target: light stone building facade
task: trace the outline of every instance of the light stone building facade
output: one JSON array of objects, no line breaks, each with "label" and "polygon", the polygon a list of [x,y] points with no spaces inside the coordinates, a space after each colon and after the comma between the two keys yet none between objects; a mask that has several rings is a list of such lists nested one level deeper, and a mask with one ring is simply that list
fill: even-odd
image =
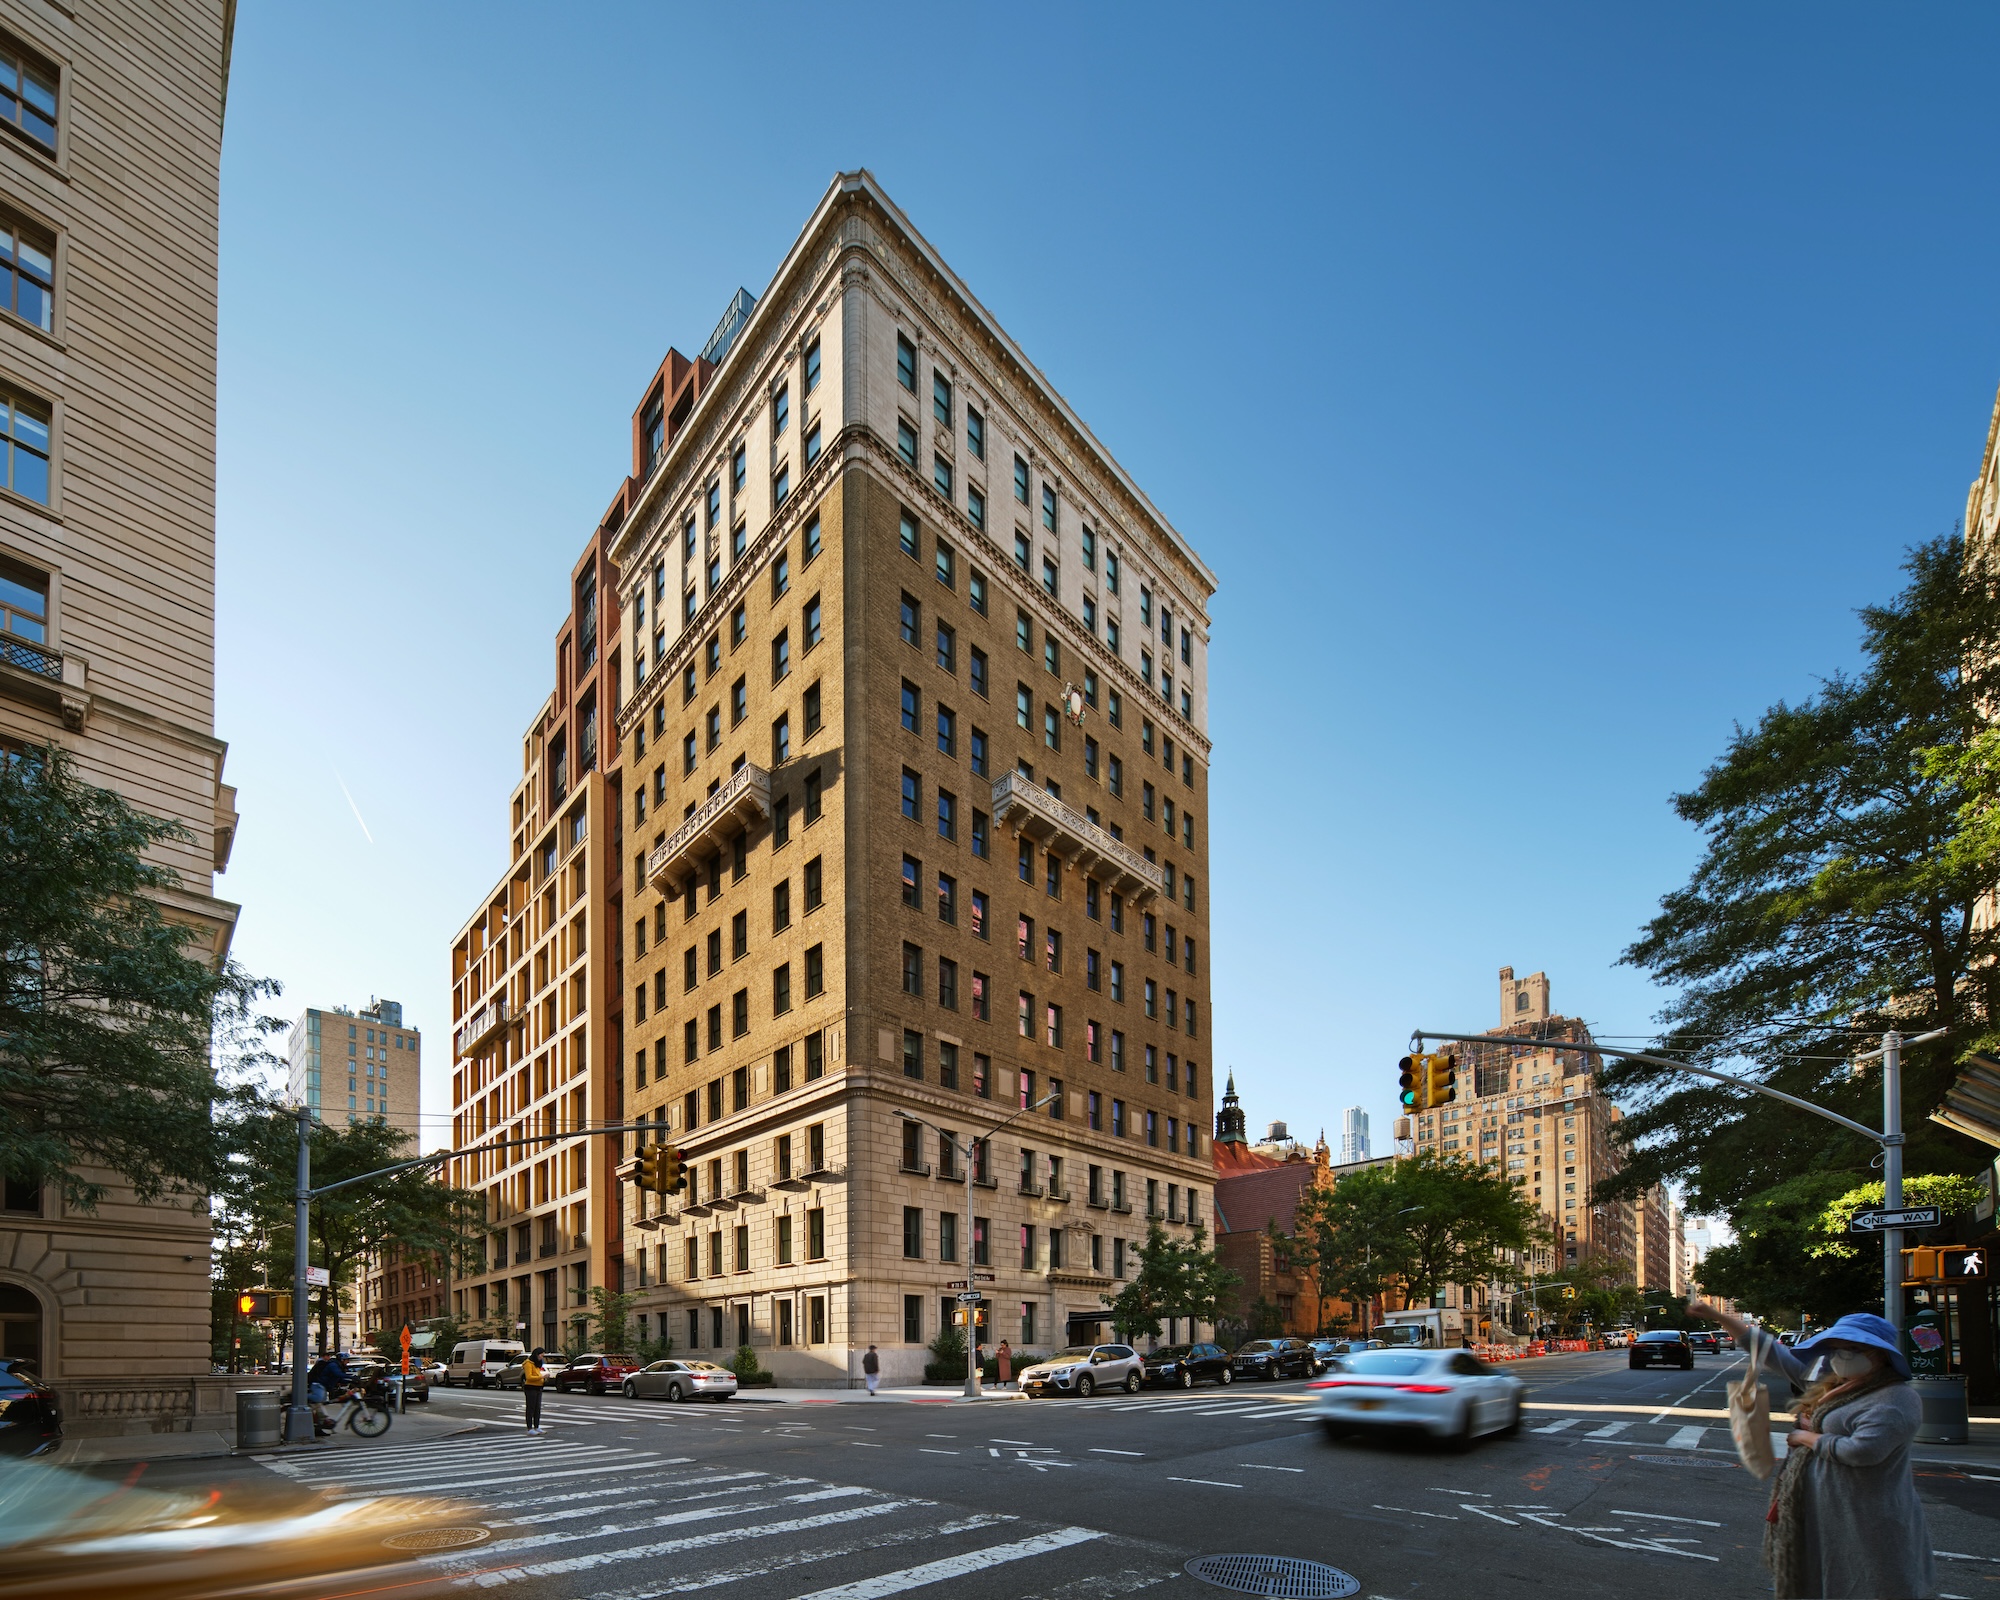
[{"label": "light stone building facade", "polygon": [[[7,0],[0,4],[0,760],[52,742],[73,752],[81,776],[188,830],[159,854],[181,877],[165,906],[218,961],[226,955],[238,909],[212,893],[234,837],[236,811],[214,725],[216,340],[219,165],[233,3],[198,0],[172,7],[85,7]],[[31,1356],[61,1393],[71,1434],[180,1429],[226,1401],[210,1370],[209,1223],[204,1203],[139,1204],[118,1188],[91,1214],[69,1210],[56,1192],[8,1182],[0,1215],[0,1331],[7,1354]]]},{"label": "light stone building facade", "polygon": [[396,1001],[372,1000],[364,1010],[308,1008],[293,1027],[288,1038],[288,1101],[308,1106],[316,1118],[328,1122],[385,1121],[412,1139],[411,1155],[417,1153],[421,1060],[421,1031],[403,1024],[402,1006]]},{"label": "light stone building facade", "polygon": [[[612,512],[625,632],[618,723],[627,777],[629,1111],[687,1154],[690,1190],[664,1206],[628,1190],[623,1277],[650,1334],[724,1358],[746,1341],[786,1383],[851,1383],[871,1343],[890,1382],[917,1378],[971,1260],[993,1305],[982,1338],[1036,1350],[1097,1331],[1152,1216],[1177,1237],[1211,1218],[1207,704],[1210,570],[866,172],[837,177],[760,300],[739,297],[697,369],[713,368],[690,400],[672,359],[634,417],[634,477]],[[939,1135],[981,1139],[1025,1106],[966,1171]]]}]

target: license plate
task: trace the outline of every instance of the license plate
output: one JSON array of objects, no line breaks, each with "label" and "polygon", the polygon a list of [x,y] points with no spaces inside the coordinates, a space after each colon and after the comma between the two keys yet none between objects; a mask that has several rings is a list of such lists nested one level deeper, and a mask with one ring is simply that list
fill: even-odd
[{"label": "license plate", "polygon": [[1385,1403],[1381,1399],[1373,1398],[1356,1399],[1353,1403],[1357,1409],[1366,1410],[1378,1409]]}]

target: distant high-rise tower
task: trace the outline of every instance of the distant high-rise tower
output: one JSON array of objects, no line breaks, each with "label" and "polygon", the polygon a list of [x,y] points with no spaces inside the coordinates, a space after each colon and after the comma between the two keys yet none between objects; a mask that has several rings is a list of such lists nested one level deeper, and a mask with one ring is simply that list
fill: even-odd
[{"label": "distant high-rise tower", "polygon": [[1343,1114],[1343,1128],[1340,1160],[1344,1164],[1371,1159],[1368,1115],[1362,1107],[1348,1107]]}]

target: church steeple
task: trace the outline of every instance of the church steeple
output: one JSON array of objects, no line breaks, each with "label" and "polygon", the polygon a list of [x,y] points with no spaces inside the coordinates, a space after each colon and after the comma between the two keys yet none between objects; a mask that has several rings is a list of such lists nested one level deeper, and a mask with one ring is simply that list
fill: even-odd
[{"label": "church steeple", "polygon": [[1234,1085],[1232,1068],[1228,1075],[1221,1108],[1216,1119],[1215,1143],[1248,1145],[1246,1121]]}]

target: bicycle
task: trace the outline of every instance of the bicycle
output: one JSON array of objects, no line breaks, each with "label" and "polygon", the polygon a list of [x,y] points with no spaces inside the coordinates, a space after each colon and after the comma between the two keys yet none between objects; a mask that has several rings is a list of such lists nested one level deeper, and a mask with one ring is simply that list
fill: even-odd
[{"label": "bicycle", "polygon": [[339,1408],[333,1415],[327,1434],[337,1432],[341,1426],[348,1426],[359,1438],[376,1438],[387,1432],[393,1421],[393,1413],[372,1396],[359,1390],[351,1390],[337,1403]]}]

